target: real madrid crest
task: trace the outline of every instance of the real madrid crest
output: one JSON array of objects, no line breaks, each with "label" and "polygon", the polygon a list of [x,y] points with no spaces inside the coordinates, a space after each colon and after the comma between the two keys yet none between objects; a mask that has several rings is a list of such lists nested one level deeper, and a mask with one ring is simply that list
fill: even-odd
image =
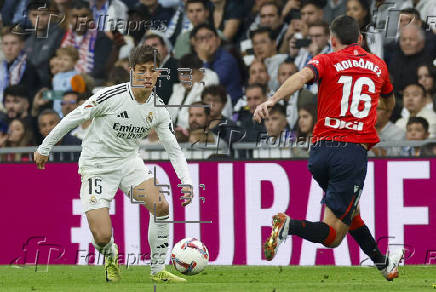
[{"label": "real madrid crest", "polygon": [[148,123],[152,123],[153,115],[152,111],[151,113],[150,111],[146,119],[146,120]]},{"label": "real madrid crest", "polygon": [[96,204],[97,203],[97,199],[95,195],[92,195],[90,198],[90,203],[92,204]]}]

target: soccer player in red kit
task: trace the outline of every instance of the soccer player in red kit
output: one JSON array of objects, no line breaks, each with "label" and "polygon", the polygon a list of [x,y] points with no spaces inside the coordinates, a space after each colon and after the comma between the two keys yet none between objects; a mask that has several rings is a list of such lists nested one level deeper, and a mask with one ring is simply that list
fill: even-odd
[{"label": "soccer player in red kit", "polygon": [[325,204],[323,221],[311,222],[304,220],[294,220],[282,213],[273,216],[272,232],[264,246],[265,255],[268,261],[276,255],[278,247],[290,235],[296,235],[315,243],[321,243],[327,247],[336,248],[345,236],[349,232],[363,250],[371,259],[387,280],[391,281],[398,276],[398,266],[404,256],[404,250],[400,249],[385,255],[381,253],[374,238],[360,216],[359,199],[363,188],[367,167],[367,151],[379,141],[375,127],[377,106],[391,111],[395,105],[393,89],[385,62],[376,56],[365,51],[359,45],[362,40],[358,23],[349,16],[344,15],[338,17],[332,22],[330,39],[334,53],[316,55],[301,71],[289,77],[271,98],[256,108],[253,118],[259,122],[268,115],[268,109],[286,96],[291,95],[306,83],[318,82],[318,120],[314,129],[308,167],[314,178],[325,192],[321,203]]}]

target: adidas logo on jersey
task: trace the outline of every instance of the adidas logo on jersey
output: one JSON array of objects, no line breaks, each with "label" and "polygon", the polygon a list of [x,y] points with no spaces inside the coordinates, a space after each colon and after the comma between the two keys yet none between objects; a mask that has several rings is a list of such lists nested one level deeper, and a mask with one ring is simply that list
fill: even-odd
[{"label": "adidas logo on jersey", "polygon": [[129,118],[128,113],[127,115],[127,111],[123,111],[125,112],[121,112],[121,113],[117,115],[117,117],[128,118]]}]

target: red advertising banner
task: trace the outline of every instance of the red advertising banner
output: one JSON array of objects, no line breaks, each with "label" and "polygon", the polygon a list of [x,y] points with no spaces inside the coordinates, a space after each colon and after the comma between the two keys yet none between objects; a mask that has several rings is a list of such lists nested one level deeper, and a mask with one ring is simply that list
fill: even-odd
[{"label": "red advertising banner", "polygon": [[[314,244],[291,236],[280,249],[277,257],[271,262],[265,261],[262,251],[262,244],[269,234],[272,214],[284,211],[293,218],[317,221],[321,219],[322,207],[320,203],[323,193],[307,169],[307,161],[295,161],[197,162],[189,163],[195,195],[193,203],[187,209],[181,206],[179,182],[170,163],[145,163],[156,175],[160,185],[169,185],[170,194],[167,198],[170,204],[170,219],[177,221],[213,221],[209,223],[170,223],[170,247],[183,237],[196,237],[205,243],[209,250],[212,264],[230,265],[347,265],[372,264],[351,237],[347,236],[337,249],[328,249],[319,244]],[[0,164],[1,189],[0,202],[0,219],[3,235],[0,244],[0,264],[103,264],[103,259],[94,251],[86,218],[83,214],[79,197],[80,177],[77,173],[77,164],[51,163],[42,171],[31,164]],[[370,160],[364,189],[360,201],[362,217],[379,242],[382,250],[403,245],[406,249],[406,264],[436,264],[436,159],[406,160],[380,160]],[[134,203],[119,190],[111,206],[115,242],[119,245],[122,256],[120,262],[130,265],[147,265],[150,259],[147,238],[149,214],[144,207]]]}]

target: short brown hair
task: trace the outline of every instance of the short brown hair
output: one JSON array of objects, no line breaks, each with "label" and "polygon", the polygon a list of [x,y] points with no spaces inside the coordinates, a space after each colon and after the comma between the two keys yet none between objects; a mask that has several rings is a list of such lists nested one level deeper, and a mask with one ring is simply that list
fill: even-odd
[{"label": "short brown hair", "polygon": [[222,104],[225,105],[227,102],[227,93],[225,87],[219,84],[214,84],[206,87],[204,89],[201,95],[201,98],[203,102],[206,96],[207,95],[218,96],[220,99]]},{"label": "short brown hair", "polygon": [[159,64],[160,62],[158,51],[152,47],[147,45],[140,45],[142,46],[138,46],[131,50],[129,57],[129,65],[133,70],[137,64],[144,64],[151,61],[151,62],[155,62],[156,59],[156,64]]},{"label": "short brown hair", "polygon": [[19,26],[11,27],[6,26],[1,29],[1,33],[0,34],[3,38],[7,35],[11,35],[16,37],[17,38],[22,42],[24,42],[23,33],[24,35],[24,30],[20,27]]},{"label": "short brown hair", "polygon": [[309,25],[309,29],[311,27],[323,27],[325,36],[330,34],[330,28],[328,23],[323,20],[317,20],[315,21]]},{"label": "short brown hair", "polygon": [[62,55],[67,55],[71,57],[73,61],[73,62],[77,62],[79,59],[79,54],[77,49],[71,46],[68,46],[63,48],[57,49],[56,54],[57,58],[58,57]]}]

